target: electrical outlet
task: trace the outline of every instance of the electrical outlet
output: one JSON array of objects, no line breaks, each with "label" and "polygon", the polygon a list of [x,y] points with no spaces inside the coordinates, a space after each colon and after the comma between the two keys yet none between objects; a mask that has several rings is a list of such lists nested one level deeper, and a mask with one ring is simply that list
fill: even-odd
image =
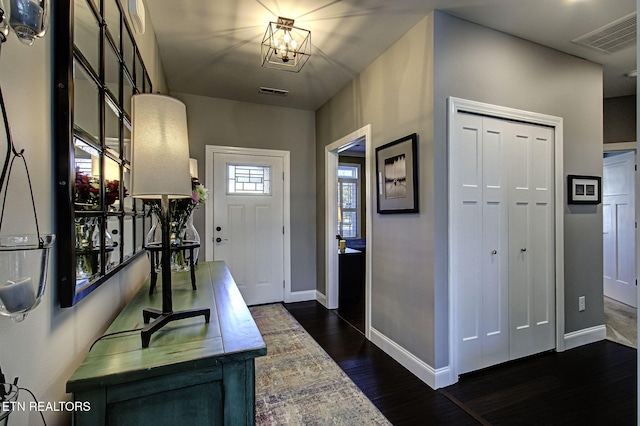
[{"label": "electrical outlet", "polygon": [[585,303],[585,296],[580,296],[579,299],[579,311],[585,311],[586,308]]}]

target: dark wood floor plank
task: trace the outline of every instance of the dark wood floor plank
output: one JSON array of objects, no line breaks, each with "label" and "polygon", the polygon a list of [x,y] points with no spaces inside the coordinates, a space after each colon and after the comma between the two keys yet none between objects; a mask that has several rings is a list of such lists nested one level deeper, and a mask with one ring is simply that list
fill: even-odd
[{"label": "dark wood floor plank", "polygon": [[459,382],[441,390],[433,390],[368,340],[336,313],[314,301],[288,304],[284,305],[299,322],[394,425],[474,425],[481,424],[504,425],[551,425],[594,424],[629,425],[636,424],[636,397],[637,351],[607,340],[560,353],[551,352],[504,364],[462,376]]},{"label": "dark wood floor plank", "polygon": [[316,302],[301,302],[284,305],[296,319],[359,387],[363,392],[394,425],[478,425],[476,421],[441,394],[433,390],[368,340],[359,332],[345,321]]}]

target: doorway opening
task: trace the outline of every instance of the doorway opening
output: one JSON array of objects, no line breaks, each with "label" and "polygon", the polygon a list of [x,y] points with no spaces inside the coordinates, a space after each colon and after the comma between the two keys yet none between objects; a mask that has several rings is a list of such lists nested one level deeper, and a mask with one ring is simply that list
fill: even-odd
[{"label": "doorway opening", "polygon": [[635,200],[635,182],[636,154],[635,143],[622,143],[618,144],[604,144],[602,186],[603,232],[603,281],[605,322],[607,339],[628,346],[637,348],[637,290],[635,225],[636,221]]},{"label": "doorway opening", "polygon": [[[371,249],[372,197],[371,184],[372,180],[371,135],[370,124],[336,141],[325,148],[326,181],[325,202],[325,270],[326,286],[325,295],[319,301],[329,309],[336,309],[338,314],[342,316],[369,338],[371,298]],[[344,163],[344,174],[351,173],[350,177],[339,178],[340,162]],[[338,237],[346,241],[344,253],[340,253]],[[359,179],[353,179],[360,170]],[[355,199],[349,199],[350,195],[355,195]],[[358,207],[357,199],[361,200]]]}]

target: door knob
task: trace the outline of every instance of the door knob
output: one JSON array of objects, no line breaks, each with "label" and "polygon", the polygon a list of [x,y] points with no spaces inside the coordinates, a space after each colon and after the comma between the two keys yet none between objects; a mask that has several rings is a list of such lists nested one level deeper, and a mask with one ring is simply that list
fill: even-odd
[{"label": "door knob", "polygon": [[222,228],[219,226],[217,226],[216,229],[216,231],[219,231],[217,232],[221,231]]},{"label": "door knob", "polygon": [[528,250],[525,248],[521,248],[521,252],[525,252]]},{"label": "door knob", "polygon": [[217,237],[216,240],[217,243],[219,243],[223,240],[219,237]]},{"label": "door knob", "polygon": [[492,250],[491,254],[493,255],[497,254],[497,250],[493,249],[495,250]]}]

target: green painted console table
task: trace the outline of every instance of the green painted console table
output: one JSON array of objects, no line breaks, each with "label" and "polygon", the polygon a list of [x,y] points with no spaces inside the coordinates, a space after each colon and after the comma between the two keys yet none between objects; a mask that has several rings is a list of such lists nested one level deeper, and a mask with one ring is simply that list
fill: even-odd
[{"label": "green painted console table", "polygon": [[[254,358],[266,355],[267,349],[260,333],[224,262],[202,262],[196,268],[198,289],[193,291],[189,273],[172,273],[174,310],[210,307],[211,311],[210,323],[206,324],[202,317],[176,321],[166,325],[152,336],[149,348],[142,349],[140,331],[107,337],[97,342],[86,358],[67,383],[67,392],[72,392],[75,401],[89,403],[90,410],[73,412],[75,425],[204,425],[250,425],[255,423],[255,379]],[[144,308],[161,308],[161,293],[148,295],[148,280],[112,324],[105,334],[144,327],[142,312]]]}]

